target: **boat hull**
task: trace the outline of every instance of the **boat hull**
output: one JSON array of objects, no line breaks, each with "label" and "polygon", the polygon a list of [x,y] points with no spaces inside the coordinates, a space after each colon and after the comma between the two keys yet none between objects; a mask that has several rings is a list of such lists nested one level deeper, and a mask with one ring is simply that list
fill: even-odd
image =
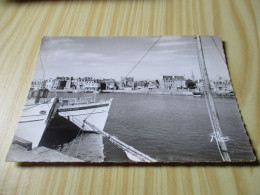
[{"label": "boat hull", "polygon": [[53,98],[49,101],[44,103],[34,104],[26,103],[20,120],[18,126],[17,130],[15,134],[18,138],[21,138],[30,142],[32,142],[32,148],[34,148],[38,146],[42,137],[42,136],[51,120],[51,116],[54,110],[55,105],[57,100],[56,98]]},{"label": "boat hull", "polygon": [[61,107],[58,110],[58,114],[63,117],[69,120],[75,124],[84,131],[94,131],[92,127],[85,123],[83,122],[85,121],[89,122],[89,123],[94,125],[103,131],[103,130],[105,126],[108,115],[112,101],[112,99],[107,101],[96,103],[87,104],[69,105]]}]

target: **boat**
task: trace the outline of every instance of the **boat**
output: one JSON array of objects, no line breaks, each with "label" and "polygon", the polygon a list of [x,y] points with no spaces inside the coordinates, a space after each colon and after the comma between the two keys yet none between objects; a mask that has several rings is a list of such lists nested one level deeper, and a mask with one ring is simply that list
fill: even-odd
[{"label": "boat", "polygon": [[[68,98],[59,98],[56,96],[52,98],[48,98],[49,90],[47,89],[40,89],[38,90],[30,90],[17,130],[15,135],[17,143],[17,139],[25,143],[31,143],[30,149],[32,149],[39,146],[41,140],[43,135],[46,130],[52,119],[58,115],[63,117],[77,125],[84,131],[93,132],[90,127],[84,123],[86,121],[94,125],[103,130],[107,119],[109,110],[112,102],[112,99],[106,101],[102,100],[96,103],[96,98],[94,93],[94,97]],[[18,143],[22,145],[24,143]]]},{"label": "boat", "polygon": [[[95,101],[95,96],[93,97],[88,97],[74,98],[62,99],[58,102],[62,105],[57,108],[57,114],[62,117],[69,121],[78,127],[79,131],[77,137],[72,141],[68,145],[67,149],[63,148],[66,155],[78,158],[84,161],[95,162],[103,162],[105,158],[104,151],[104,146],[102,133],[104,133],[104,129],[112,102],[113,99],[107,100],[102,100],[98,102]],[[97,132],[96,128],[100,129]],[[84,150],[79,149],[83,148]]]},{"label": "boat", "polygon": [[203,94],[198,90],[195,90],[191,93],[193,93],[193,96],[197,97],[195,96],[199,97]]},{"label": "boat", "polygon": [[41,89],[37,90],[31,89],[29,92],[28,98],[26,101],[21,118],[19,122],[17,130],[15,134],[15,137],[20,140],[24,140],[31,143],[31,148],[34,148],[38,146],[42,137],[43,134],[47,128],[53,116],[55,109],[54,109],[57,102],[57,98],[55,97],[49,100],[47,98],[49,91],[50,90],[45,89]]},{"label": "boat", "polygon": [[[55,97],[48,101],[48,89],[42,89],[38,91],[36,99],[33,101],[29,98],[28,103],[24,109],[22,119],[25,118],[25,121],[21,120],[16,135],[17,139],[13,141],[13,144],[18,141],[23,143],[19,145],[31,145],[27,150],[37,149],[41,148],[40,143],[43,135],[51,121],[55,117],[62,117],[71,122],[79,128],[77,136],[70,144],[66,144],[70,147],[65,152],[66,157],[70,156],[71,152],[73,158],[77,158],[82,157],[79,153],[80,144],[91,144],[84,148],[87,150],[87,158],[83,157],[83,161],[98,162],[104,161],[103,148],[104,150],[103,137],[108,138],[111,142],[124,151],[130,160],[141,162],[156,162],[156,160],[130,146],[104,131],[104,129],[113,99],[96,101],[96,95],[98,91],[93,92],[93,97],[83,97],[83,96],[75,98],[65,98],[65,95],[58,94],[62,97]],[[80,92],[89,92],[85,90],[76,89],[74,86],[73,89],[63,90],[54,90],[54,93],[63,93],[65,92],[74,94],[78,97]],[[160,36],[158,39],[141,59],[142,60],[146,55],[160,39]],[[109,90],[102,90],[99,92],[108,93],[113,92],[113,88]],[[83,132],[92,132],[86,136],[82,136]],[[53,156],[49,155],[46,159],[52,161]],[[127,90],[132,90],[132,86],[124,89]],[[75,140],[79,141],[78,142],[75,147]],[[135,68],[140,61],[133,67]],[[31,94],[35,94],[32,90]],[[12,156],[16,156],[14,152]],[[38,156],[42,156],[40,152]],[[129,75],[132,70],[126,75]],[[44,77],[44,71],[43,73],[43,79]],[[37,157],[36,160],[40,158]]]},{"label": "boat", "polygon": [[71,98],[64,99],[60,99],[61,106],[60,106],[57,111],[59,115],[72,122],[75,124],[84,131],[89,132],[95,132],[95,130],[93,130],[91,126],[86,123],[87,122],[94,125],[103,131],[113,99],[107,100],[102,100],[98,102],[95,101],[95,96],[93,97]]}]

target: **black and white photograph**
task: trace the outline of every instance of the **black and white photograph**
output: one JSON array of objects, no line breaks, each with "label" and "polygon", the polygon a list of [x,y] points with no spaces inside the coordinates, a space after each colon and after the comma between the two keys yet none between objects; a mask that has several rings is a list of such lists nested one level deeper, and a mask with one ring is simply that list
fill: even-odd
[{"label": "black and white photograph", "polygon": [[132,37],[43,37],[34,74],[23,111],[6,159],[15,162],[55,162],[140,163],[248,163],[255,162],[256,158],[240,113],[231,81],[222,42],[220,36],[134,36]]}]

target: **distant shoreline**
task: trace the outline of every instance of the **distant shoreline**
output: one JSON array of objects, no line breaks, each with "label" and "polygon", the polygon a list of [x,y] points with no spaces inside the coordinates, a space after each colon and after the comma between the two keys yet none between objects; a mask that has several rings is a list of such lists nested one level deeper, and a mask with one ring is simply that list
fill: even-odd
[{"label": "distant shoreline", "polygon": [[141,89],[139,90],[103,90],[102,93],[116,93],[139,94],[143,94],[160,95],[178,95],[189,96],[193,96],[193,93],[188,91],[181,91],[165,90],[161,90],[153,89],[151,90],[147,89],[143,90]]},{"label": "distant shoreline", "polygon": [[[139,89],[137,90],[103,90],[99,93],[110,93],[133,94],[137,94],[156,95],[166,95],[183,96],[195,96],[192,91],[185,90],[181,89],[173,90],[153,89],[149,90],[150,89]],[[71,93],[75,94],[82,93],[93,93],[89,91],[87,91],[87,92],[83,90],[70,91],[62,90],[55,90],[57,91],[52,91],[60,94],[65,93]],[[234,93],[226,93],[222,92],[224,93],[213,93],[213,97],[219,97],[230,98],[235,97]],[[201,97],[204,97],[203,93],[202,95],[201,93]]]},{"label": "distant shoreline", "polygon": [[[167,90],[154,89],[150,90],[128,90],[103,90],[102,94],[103,93],[115,93],[132,94],[139,94],[156,95],[168,95],[185,96],[195,96],[192,91],[190,91],[184,90],[186,91],[180,90]],[[213,97],[229,97],[227,98],[235,97],[235,95],[230,93],[213,93]],[[200,96],[204,96],[203,94]]]}]

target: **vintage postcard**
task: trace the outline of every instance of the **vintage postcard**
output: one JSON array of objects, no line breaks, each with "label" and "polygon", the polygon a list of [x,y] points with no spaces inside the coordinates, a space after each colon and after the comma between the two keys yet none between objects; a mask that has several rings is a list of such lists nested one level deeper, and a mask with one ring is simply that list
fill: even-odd
[{"label": "vintage postcard", "polygon": [[36,68],[29,92],[19,124],[7,156],[7,161],[26,162],[104,162],[129,163],[133,162],[154,163],[245,163],[255,162],[256,158],[240,114],[232,86],[220,37],[216,36],[175,36],[137,37],[43,37],[40,49]]}]

